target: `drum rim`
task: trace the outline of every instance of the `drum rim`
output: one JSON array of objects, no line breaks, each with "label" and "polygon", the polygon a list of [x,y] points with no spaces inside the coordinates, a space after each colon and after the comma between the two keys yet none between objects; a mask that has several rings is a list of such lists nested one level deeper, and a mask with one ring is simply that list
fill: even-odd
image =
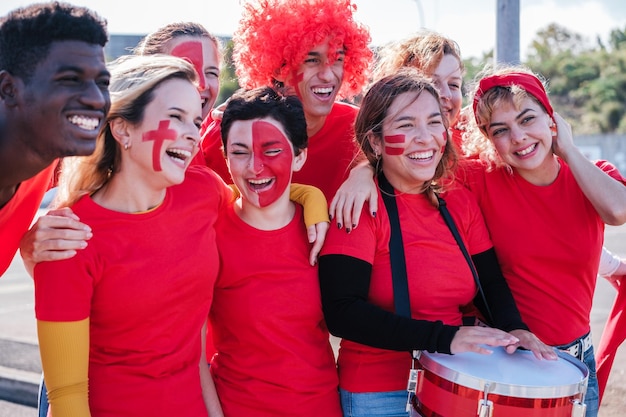
[{"label": "drum rim", "polygon": [[[470,375],[466,373],[449,368],[435,361],[426,350],[417,352],[416,358],[424,369],[436,375],[456,384],[479,391],[484,391],[486,383],[490,384],[488,394],[495,394],[513,397],[526,398],[558,398],[576,395],[581,393],[581,390],[586,390],[586,386],[589,374],[589,368],[581,361],[564,352],[556,350],[557,355],[562,359],[570,363],[580,370],[583,376],[580,382],[557,386],[542,387],[523,385],[514,385],[507,383],[490,381],[486,379]],[[582,388],[584,382],[584,388]]]}]

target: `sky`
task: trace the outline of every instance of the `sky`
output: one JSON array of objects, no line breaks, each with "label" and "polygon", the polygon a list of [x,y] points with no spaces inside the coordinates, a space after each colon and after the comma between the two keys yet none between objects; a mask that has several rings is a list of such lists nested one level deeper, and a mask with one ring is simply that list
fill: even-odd
[{"label": "sky", "polygon": [[[496,26],[496,0],[352,0],[357,6],[356,18],[370,28],[372,44],[377,46],[407,36],[423,27],[439,32],[457,41],[464,58],[479,57],[495,48]],[[231,35],[236,27],[241,8],[239,0],[177,0],[158,4],[153,0],[70,0],[71,3],[89,7],[107,19],[110,34],[145,34],[173,21],[195,21],[202,24],[215,35]],[[591,43],[598,37],[606,41],[612,29],[626,30],[626,0],[520,0],[520,46],[521,60],[525,59],[528,47],[538,31],[552,23],[556,23],[584,36]],[[34,2],[21,0],[1,0],[0,5],[0,15],[4,15],[11,10]]]}]

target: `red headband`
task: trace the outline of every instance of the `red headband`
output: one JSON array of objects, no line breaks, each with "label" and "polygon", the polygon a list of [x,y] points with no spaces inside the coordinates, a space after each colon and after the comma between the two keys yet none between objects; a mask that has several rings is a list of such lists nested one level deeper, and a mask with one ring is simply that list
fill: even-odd
[{"label": "red headband", "polygon": [[505,74],[489,76],[482,79],[476,92],[473,101],[473,109],[477,124],[479,123],[476,112],[477,103],[487,91],[495,87],[509,87],[516,85],[520,87],[533,96],[542,104],[552,119],[554,112],[543,85],[539,79],[532,74],[520,72],[513,72]]}]

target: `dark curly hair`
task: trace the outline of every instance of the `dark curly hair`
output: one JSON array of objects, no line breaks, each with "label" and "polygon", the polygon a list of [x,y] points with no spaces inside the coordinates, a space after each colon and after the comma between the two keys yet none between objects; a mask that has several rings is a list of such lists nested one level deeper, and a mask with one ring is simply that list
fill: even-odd
[{"label": "dark curly hair", "polygon": [[306,122],[302,105],[299,99],[295,96],[284,96],[269,87],[261,87],[249,90],[242,89],[234,93],[226,106],[221,123],[221,132],[222,140],[225,150],[229,132],[233,122],[240,120],[250,120],[260,118],[270,117],[279,122],[283,127],[294,148],[294,152],[296,156],[308,146],[308,140]]},{"label": "dark curly hair", "polygon": [[0,70],[4,70],[28,83],[39,63],[47,57],[52,43],[59,41],[78,41],[105,46],[108,40],[107,21],[89,9],[62,2],[37,3],[15,9],[0,19]]}]

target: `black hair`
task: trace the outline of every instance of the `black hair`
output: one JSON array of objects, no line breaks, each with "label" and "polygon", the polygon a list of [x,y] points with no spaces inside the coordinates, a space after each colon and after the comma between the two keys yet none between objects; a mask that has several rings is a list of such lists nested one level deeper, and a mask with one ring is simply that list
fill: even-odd
[{"label": "black hair", "polygon": [[249,90],[239,90],[231,96],[225,109],[221,123],[221,137],[225,150],[228,134],[233,122],[240,120],[250,120],[260,118],[271,117],[282,125],[294,148],[296,156],[308,146],[307,126],[301,101],[298,97],[291,95],[283,96],[270,87],[260,87]]},{"label": "black hair", "polygon": [[59,41],[80,41],[104,47],[108,40],[107,21],[90,9],[56,1],[55,2],[37,3],[13,10],[0,19],[0,70],[5,70],[28,83],[39,63],[45,60],[53,43]]}]

